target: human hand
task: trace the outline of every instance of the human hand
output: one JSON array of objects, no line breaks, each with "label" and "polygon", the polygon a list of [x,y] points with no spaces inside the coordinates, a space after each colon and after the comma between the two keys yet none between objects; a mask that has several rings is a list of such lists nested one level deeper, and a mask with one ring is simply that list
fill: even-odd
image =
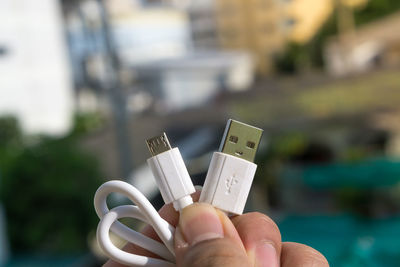
[{"label": "human hand", "polygon": [[[325,267],[329,265],[324,256],[312,248],[302,244],[289,242],[281,242],[280,232],[276,224],[266,215],[256,212],[244,214],[230,219],[222,212],[205,203],[195,203],[182,210],[180,215],[169,205],[164,206],[160,211],[160,215],[171,224],[177,227],[175,233],[175,247],[177,266],[184,267],[216,266],[227,267],[265,266],[302,267]],[[143,249],[132,244],[128,244],[124,250],[140,255],[158,257]],[[159,240],[157,235],[151,227],[147,227],[141,232],[154,239]],[[109,260],[104,267],[120,267],[124,266]],[[193,198],[198,199],[199,192]]]}]

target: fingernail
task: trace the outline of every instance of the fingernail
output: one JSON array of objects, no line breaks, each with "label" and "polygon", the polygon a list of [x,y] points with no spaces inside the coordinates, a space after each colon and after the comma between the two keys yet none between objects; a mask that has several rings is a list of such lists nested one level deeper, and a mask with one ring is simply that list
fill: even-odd
[{"label": "fingernail", "polygon": [[179,222],[179,226],[182,233],[185,239],[189,244],[189,245],[193,245],[202,241],[209,240],[217,238],[222,238],[224,233],[222,224],[216,211],[213,207],[207,204],[203,203],[196,203],[185,208],[181,212]]},{"label": "fingernail", "polygon": [[175,230],[175,237],[174,242],[175,240],[175,245],[176,249],[182,249],[188,247],[188,244],[184,238],[179,226],[177,226]]},{"label": "fingernail", "polygon": [[278,267],[279,263],[276,250],[274,246],[271,243],[267,242],[263,242],[259,244],[258,244],[255,249],[255,266],[260,267],[269,266],[274,267]]}]

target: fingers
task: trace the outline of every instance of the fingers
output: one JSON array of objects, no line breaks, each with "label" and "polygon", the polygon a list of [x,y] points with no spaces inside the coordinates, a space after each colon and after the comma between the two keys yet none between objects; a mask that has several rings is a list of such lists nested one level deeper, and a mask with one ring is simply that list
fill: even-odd
[{"label": "fingers", "polygon": [[201,203],[196,203],[182,210],[179,219],[179,224],[175,233],[175,246],[177,266],[187,267],[214,266],[228,267],[241,266],[246,267],[251,266],[239,236],[232,223],[226,215],[218,211],[209,204]]},{"label": "fingers", "polygon": [[324,256],[316,250],[308,246],[299,243],[287,242],[283,242],[281,256],[281,261],[282,267],[329,267],[329,264]]},{"label": "fingers", "polygon": [[203,266],[212,267],[250,267],[251,265],[244,251],[237,246],[227,238],[220,238],[201,242],[193,246],[185,255],[181,260],[177,261],[177,266],[182,267],[205,267]]},{"label": "fingers", "polygon": [[[280,231],[274,222],[268,216],[258,213],[249,213],[229,219],[225,214],[206,204],[195,204],[184,209],[181,214],[181,218],[171,205],[166,205],[159,210],[160,215],[172,225],[178,225],[175,232],[175,247],[178,266],[227,266],[231,267],[240,266],[274,266],[293,267],[329,267],[328,263],[322,254],[308,246],[296,243],[287,242],[281,243]],[[153,257],[158,257],[143,249],[132,244],[128,244],[123,250],[136,254]],[[151,227],[147,226],[140,232],[156,240],[160,239]],[[103,266],[110,267],[122,267],[123,265],[110,261]],[[195,202],[199,199],[200,191],[192,195]]]},{"label": "fingers", "polygon": [[[174,209],[172,204],[167,204],[169,205],[164,205],[159,211],[160,216],[173,226],[177,226],[179,219],[179,213]],[[147,236],[158,241],[161,241],[158,236],[156,232],[154,230],[150,225],[146,225],[141,232],[142,233]],[[200,196],[201,191],[197,191],[191,195],[194,202],[197,202]]]},{"label": "fingers", "polygon": [[249,213],[232,218],[233,225],[235,226],[240,236],[249,258],[254,266],[271,266],[275,267],[279,266],[279,262],[281,250],[281,235],[279,229],[272,219],[265,215],[257,212]]}]

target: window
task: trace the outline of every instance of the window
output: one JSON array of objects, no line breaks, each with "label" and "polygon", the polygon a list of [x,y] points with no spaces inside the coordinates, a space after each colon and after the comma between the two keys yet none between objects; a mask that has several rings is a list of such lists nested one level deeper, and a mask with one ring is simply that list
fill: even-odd
[{"label": "window", "polygon": [[7,48],[5,48],[7,47],[0,44],[0,57],[6,56],[8,53],[9,52]]}]

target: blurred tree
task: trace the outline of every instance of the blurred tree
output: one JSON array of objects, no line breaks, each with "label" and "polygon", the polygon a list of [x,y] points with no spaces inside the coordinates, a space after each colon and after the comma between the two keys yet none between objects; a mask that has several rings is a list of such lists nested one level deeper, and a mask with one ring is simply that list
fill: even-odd
[{"label": "blurred tree", "polygon": [[268,204],[272,207],[278,207],[280,198],[279,183],[279,177],[284,163],[288,161],[294,156],[305,150],[309,143],[309,137],[302,133],[298,132],[293,132],[289,133],[281,133],[275,136],[270,136],[268,148],[264,151],[261,151],[257,156],[258,169],[255,178],[255,182],[260,189],[262,187],[268,197]]},{"label": "blurred tree", "polygon": [[277,56],[275,60],[275,66],[278,72],[291,74],[295,73],[299,71],[299,67],[302,66],[307,65],[308,57],[307,51],[306,50],[304,46],[295,43],[291,43],[289,44],[288,44],[284,53],[280,55]]},{"label": "blurred tree", "polygon": [[341,210],[353,213],[359,215],[369,217],[373,216],[372,212],[373,202],[374,202],[373,191],[371,190],[352,188],[342,188],[334,191],[334,197],[336,204]]},{"label": "blurred tree", "polygon": [[20,128],[17,121],[15,117],[9,116],[5,116],[0,118],[0,189],[1,187],[1,180],[2,172],[9,167],[8,166],[18,154],[22,148],[22,136]]},{"label": "blurred tree", "polygon": [[74,136],[78,137],[101,128],[101,127],[104,123],[104,119],[101,115],[101,114],[94,112],[90,112],[92,113],[79,113],[75,114],[74,121],[73,129],[71,131],[69,135],[70,137]]},{"label": "blurred tree", "polygon": [[316,34],[312,40],[308,43],[304,44],[289,43],[286,47],[284,52],[276,58],[275,62],[275,66],[278,73],[293,74],[298,72],[304,68],[316,68],[318,69],[323,67],[323,52],[324,44],[329,36],[337,34],[336,11],[333,16],[329,18],[322,28],[320,32]]},{"label": "blurred tree", "polygon": [[5,149],[10,146],[17,146],[21,144],[21,131],[18,124],[17,120],[14,117],[10,116],[6,116],[1,118],[0,119],[0,149],[4,150]]},{"label": "blurred tree", "polygon": [[[87,247],[87,240],[88,232],[94,229],[97,221],[93,206],[93,197],[96,190],[101,181],[101,176],[97,162],[92,156],[84,152],[78,145],[78,133],[62,138],[56,138],[40,137],[38,142],[32,145],[22,147],[20,152],[6,165],[0,166],[4,170],[1,177],[0,198],[5,206],[7,219],[8,233],[13,251],[24,252],[38,252],[59,253],[84,251]],[[2,135],[18,137],[22,134],[16,129],[13,123],[5,124],[0,120]],[[13,142],[14,138],[8,138],[8,143]],[[4,149],[0,148],[0,154]]]}]

